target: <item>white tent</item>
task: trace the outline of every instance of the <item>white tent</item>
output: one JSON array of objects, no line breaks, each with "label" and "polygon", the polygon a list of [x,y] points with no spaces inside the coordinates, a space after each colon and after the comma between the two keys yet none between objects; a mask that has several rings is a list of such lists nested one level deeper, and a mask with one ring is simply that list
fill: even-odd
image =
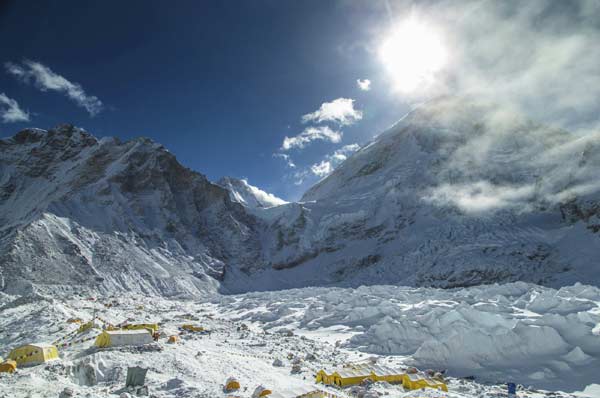
[{"label": "white tent", "polygon": [[96,338],[95,345],[99,347],[135,346],[140,345],[148,344],[153,342],[152,337],[148,330],[144,329],[138,330],[123,330],[105,331]]}]

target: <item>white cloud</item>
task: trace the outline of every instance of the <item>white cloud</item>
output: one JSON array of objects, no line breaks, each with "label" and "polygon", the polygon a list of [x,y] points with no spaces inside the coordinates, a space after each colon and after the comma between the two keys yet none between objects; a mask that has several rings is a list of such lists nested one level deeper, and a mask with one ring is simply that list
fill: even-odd
[{"label": "white cloud", "polygon": [[311,142],[317,140],[325,140],[334,143],[340,143],[343,133],[340,131],[333,130],[327,126],[311,127],[304,128],[303,132],[293,137],[285,137],[282,146],[282,150],[288,150],[294,148],[303,148]]},{"label": "white cloud", "polygon": [[312,165],[310,169],[313,174],[319,176],[319,177],[323,177],[329,174],[333,171],[333,167],[330,161],[328,161],[324,160],[319,163],[315,164]]},{"label": "white cloud", "polygon": [[350,144],[342,147],[330,154],[325,157],[325,159],[318,163],[313,164],[310,168],[310,170],[315,176],[323,177],[328,175],[341,163],[352,153],[361,148],[358,144]]},{"label": "white cloud", "polygon": [[494,185],[486,181],[479,181],[475,183],[458,185],[444,184],[431,190],[430,194],[424,197],[425,200],[443,206],[451,203],[467,213],[483,213],[496,210],[510,208],[516,208],[523,209],[525,202],[531,199],[535,192],[535,187],[530,185],[514,186],[504,186]]},{"label": "white cloud", "polygon": [[282,159],[286,162],[286,166],[289,168],[296,168],[296,165],[288,154],[279,153],[275,153],[274,155],[273,153],[273,157]]},{"label": "white cloud", "polygon": [[362,119],[362,111],[354,109],[354,100],[346,98],[339,98],[330,102],[326,102],[321,105],[319,109],[302,117],[302,123],[315,122],[319,123],[324,122],[334,122],[340,125],[350,125]]},{"label": "white cloud", "polygon": [[62,76],[54,72],[49,68],[38,62],[26,60],[20,65],[6,62],[5,66],[8,72],[18,78],[28,83],[32,80],[35,86],[42,91],[56,91],[64,94],[71,99],[81,107],[85,108],[90,115],[94,116],[103,110],[103,103],[95,96],[87,95],[80,84],[71,82]]},{"label": "white cloud", "polygon": [[10,98],[3,93],[0,93],[0,117],[4,123],[7,123],[29,121],[30,119],[29,113],[21,109],[19,105],[16,100]]},{"label": "white cloud", "polygon": [[369,91],[371,87],[371,81],[368,79],[360,80],[362,79],[357,79],[356,82],[360,90],[365,91]]},{"label": "white cloud", "polygon": [[310,173],[308,170],[302,170],[298,171],[293,174],[294,182],[295,185],[302,185]]}]

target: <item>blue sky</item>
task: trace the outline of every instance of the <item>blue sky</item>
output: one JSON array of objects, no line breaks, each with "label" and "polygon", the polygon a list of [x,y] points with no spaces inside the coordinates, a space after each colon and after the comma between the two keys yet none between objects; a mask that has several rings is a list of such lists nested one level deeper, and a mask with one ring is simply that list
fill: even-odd
[{"label": "blue sky", "polygon": [[599,132],[600,82],[600,2],[593,0],[570,2],[558,0],[505,1],[457,0],[250,0],[180,1],[169,3],[148,0],[124,1],[6,1],[0,2],[0,136],[10,136],[25,127],[49,128],[61,123],[73,123],[98,136],[115,136],[125,139],[145,135],[165,145],[185,165],[204,174],[214,181],[223,176],[246,178],[252,184],[288,200],[294,200],[359,146],[402,117],[413,105],[438,95],[470,96],[496,103],[499,109],[524,112],[529,118],[583,134]]},{"label": "blue sky", "polygon": [[[338,149],[354,143],[363,143],[404,114],[408,108],[404,100],[388,91],[381,67],[365,43],[371,39],[370,25],[379,18],[383,24],[390,19],[374,10],[368,23],[361,23],[357,8],[347,2],[325,1],[179,1],[168,7],[161,1],[110,2],[50,1],[29,2],[11,1],[0,6],[0,33],[2,70],[0,74],[0,90],[30,116],[28,120],[0,123],[0,135],[8,136],[25,127],[49,128],[66,121],[80,126],[97,136],[117,136],[123,139],[144,135],[162,143],[185,165],[206,175],[213,181],[224,175],[248,178],[249,182],[286,199],[294,199],[319,178],[310,169]],[[40,90],[31,74],[28,82],[7,70],[7,63],[24,73],[31,73],[27,60],[38,63],[71,83],[79,85],[85,94],[77,100],[69,97],[68,90]],[[353,100],[351,107],[363,116],[343,125],[335,121],[301,122],[304,116],[339,98]],[[327,126],[344,135],[334,142],[327,138],[310,142],[303,148],[281,149],[285,136],[294,137],[310,126]],[[356,79],[371,79],[370,91],[362,91]],[[292,168],[274,153],[286,153],[297,167]]]}]

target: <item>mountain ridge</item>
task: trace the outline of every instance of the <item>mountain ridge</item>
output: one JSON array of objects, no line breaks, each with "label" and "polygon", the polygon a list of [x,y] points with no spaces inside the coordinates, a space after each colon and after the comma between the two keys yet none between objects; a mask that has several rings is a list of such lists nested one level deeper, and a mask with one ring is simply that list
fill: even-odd
[{"label": "mountain ridge", "polygon": [[201,174],[184,167],[163,146],[143,137],[125,142],[112,138],[98,139],[74,126],[64,125],[49,130],[27,129],[0,141],[0,291],[17,292],[55,286],[106,291],[128,290],[165,295],[194,295],[328,285],[351,286],[386,283],[447,288],[519,280],[558,287],[578,281],[598,284],[594,259],[600,250],[600,203],[593,177],[600,168],[596,136],[577,141],[561,130],[551,129],[464,103],[436,101],[413,112],[352,155],[330,174],[307,191],[300,202],[281,203],[269,194],[239,179],[225,178],[214,184]]}]

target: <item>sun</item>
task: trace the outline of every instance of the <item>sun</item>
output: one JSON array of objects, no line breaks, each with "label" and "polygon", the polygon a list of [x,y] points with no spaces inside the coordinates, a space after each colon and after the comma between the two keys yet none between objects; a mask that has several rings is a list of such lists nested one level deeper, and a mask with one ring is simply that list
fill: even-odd
[{"label": "sun", "polygon": [[440,71],[447,63],[447,52],[440,35],[435,29],[414,17],[410,17],[396,27],[383,42],[379,49],[379,56],[382,63],[391,76],[397,89],[403,92],[411,92],[428,87],[434,82],[436,73]]}]

